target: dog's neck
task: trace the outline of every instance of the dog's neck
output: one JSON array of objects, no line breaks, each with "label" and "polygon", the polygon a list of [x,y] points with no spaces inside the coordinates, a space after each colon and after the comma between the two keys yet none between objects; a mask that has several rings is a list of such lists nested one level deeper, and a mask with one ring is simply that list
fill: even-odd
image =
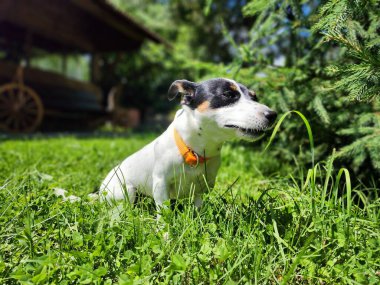
[{"label": "dog's neck", "polygon": [[223,142],[216,136],[212,132],[210,133],[205,126],[202,127],[193,116],[186,111],[181,109],[176,115],[173,125],[188,147],[195,151],[199,155],[209,158],[219,156]]}]

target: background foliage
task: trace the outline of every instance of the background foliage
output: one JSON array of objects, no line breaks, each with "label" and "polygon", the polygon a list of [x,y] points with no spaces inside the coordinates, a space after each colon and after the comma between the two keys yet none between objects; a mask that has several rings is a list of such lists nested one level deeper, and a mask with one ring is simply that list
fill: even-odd
[{"label": "background foliage", "polygon": [[[148,44],[137,54],[122,61],[118,68],[120,78],[135,78],[137,70],[138,80],[127,83],[128,88],[142,95],[145,105],[155,105],[160,111],[166,111],[173,107],[166,100],[166,91],[171,82],[180,78],[196,81],[213,77],[227,77],[232,78],[256,90],[261,101],[271,106],[281,113],[291,110],[300,110],[311,122],[315,136],[317,159],[325,159],[337,148],[339,162],[347,167],[356,174],[356,178],[367,184],[379,183],[380,163],[379,82],[380,46],[380,9],[378,1],[248,1],[158,1],[150,0],[125,2],[113,0],[118,7],[133,14],[147,25],[161,33],[172,45],[172,49]],[[280,134],[276,150],[277,158],[285,161],[300,160],[309,153],[303,151],[305,140],[303,127],[298,123],[289,119]]]}]

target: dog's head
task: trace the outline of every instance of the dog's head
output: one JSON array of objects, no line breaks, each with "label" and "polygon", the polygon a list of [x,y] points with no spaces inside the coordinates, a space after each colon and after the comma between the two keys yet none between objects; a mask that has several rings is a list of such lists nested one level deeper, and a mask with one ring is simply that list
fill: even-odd
[{"label": "dog's head", "polygon": [[178,80],[172,83],[169,89],[169,95],[171,99],[175,98],[179,93],[183,96],[181,102],[184,110],[191,114],[202,126],[209,128],[212,133],[218,132],[218,136],[222,135],[224,139],[230,139],[237,137],[251,140],[260,137],[267,128],[271,127],[276,118],[277,114],[268,107],[262,104],[258,103],[255,92],[250,90],[243,85],[229,79],[217,78],[197,83],[192,82],[185,80]]}]

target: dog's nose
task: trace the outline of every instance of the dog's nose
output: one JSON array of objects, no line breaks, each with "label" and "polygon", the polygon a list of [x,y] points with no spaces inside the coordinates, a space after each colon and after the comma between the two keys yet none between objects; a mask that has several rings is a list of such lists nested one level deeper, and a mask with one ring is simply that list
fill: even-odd
[{"label": "dog's nose", "polygon": [[265,110],[264,115],[269,122],[272,123],[274,122],[277,116],[277,113],[271,110],[267,111],[266,112]]}]

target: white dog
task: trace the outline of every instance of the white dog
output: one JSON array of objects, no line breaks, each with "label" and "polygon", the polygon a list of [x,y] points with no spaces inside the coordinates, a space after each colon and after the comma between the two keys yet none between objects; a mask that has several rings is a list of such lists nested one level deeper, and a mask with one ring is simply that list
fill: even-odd
[{"label": "white dog", "polygon": [[207,188],[213,188],[220,163],[220,153],[223,142],[231,139],[238,138],[253,140],[261,136],[264,130],[271,126],[276,118],[277,114],[266,106],[257,102],[256,94],[237,82],[229,79],[216,78],[199,83],[195,83],[185,80],[177,80],[170,87],[169,92],[170,98],[175,98],[178,94],[182,95],[182,108],[176,114],[174,120],[163,134],[142,149],[128,157],[119,165],[111,170],[101,185],[99,194],[106,200],[121,199],[128,197],[130,202],[134,202],[137,192],[153,197],[158,210],[166,200],[187,197],[192,197],[196,206],[200,207],[202,203],[202,194]]}]

